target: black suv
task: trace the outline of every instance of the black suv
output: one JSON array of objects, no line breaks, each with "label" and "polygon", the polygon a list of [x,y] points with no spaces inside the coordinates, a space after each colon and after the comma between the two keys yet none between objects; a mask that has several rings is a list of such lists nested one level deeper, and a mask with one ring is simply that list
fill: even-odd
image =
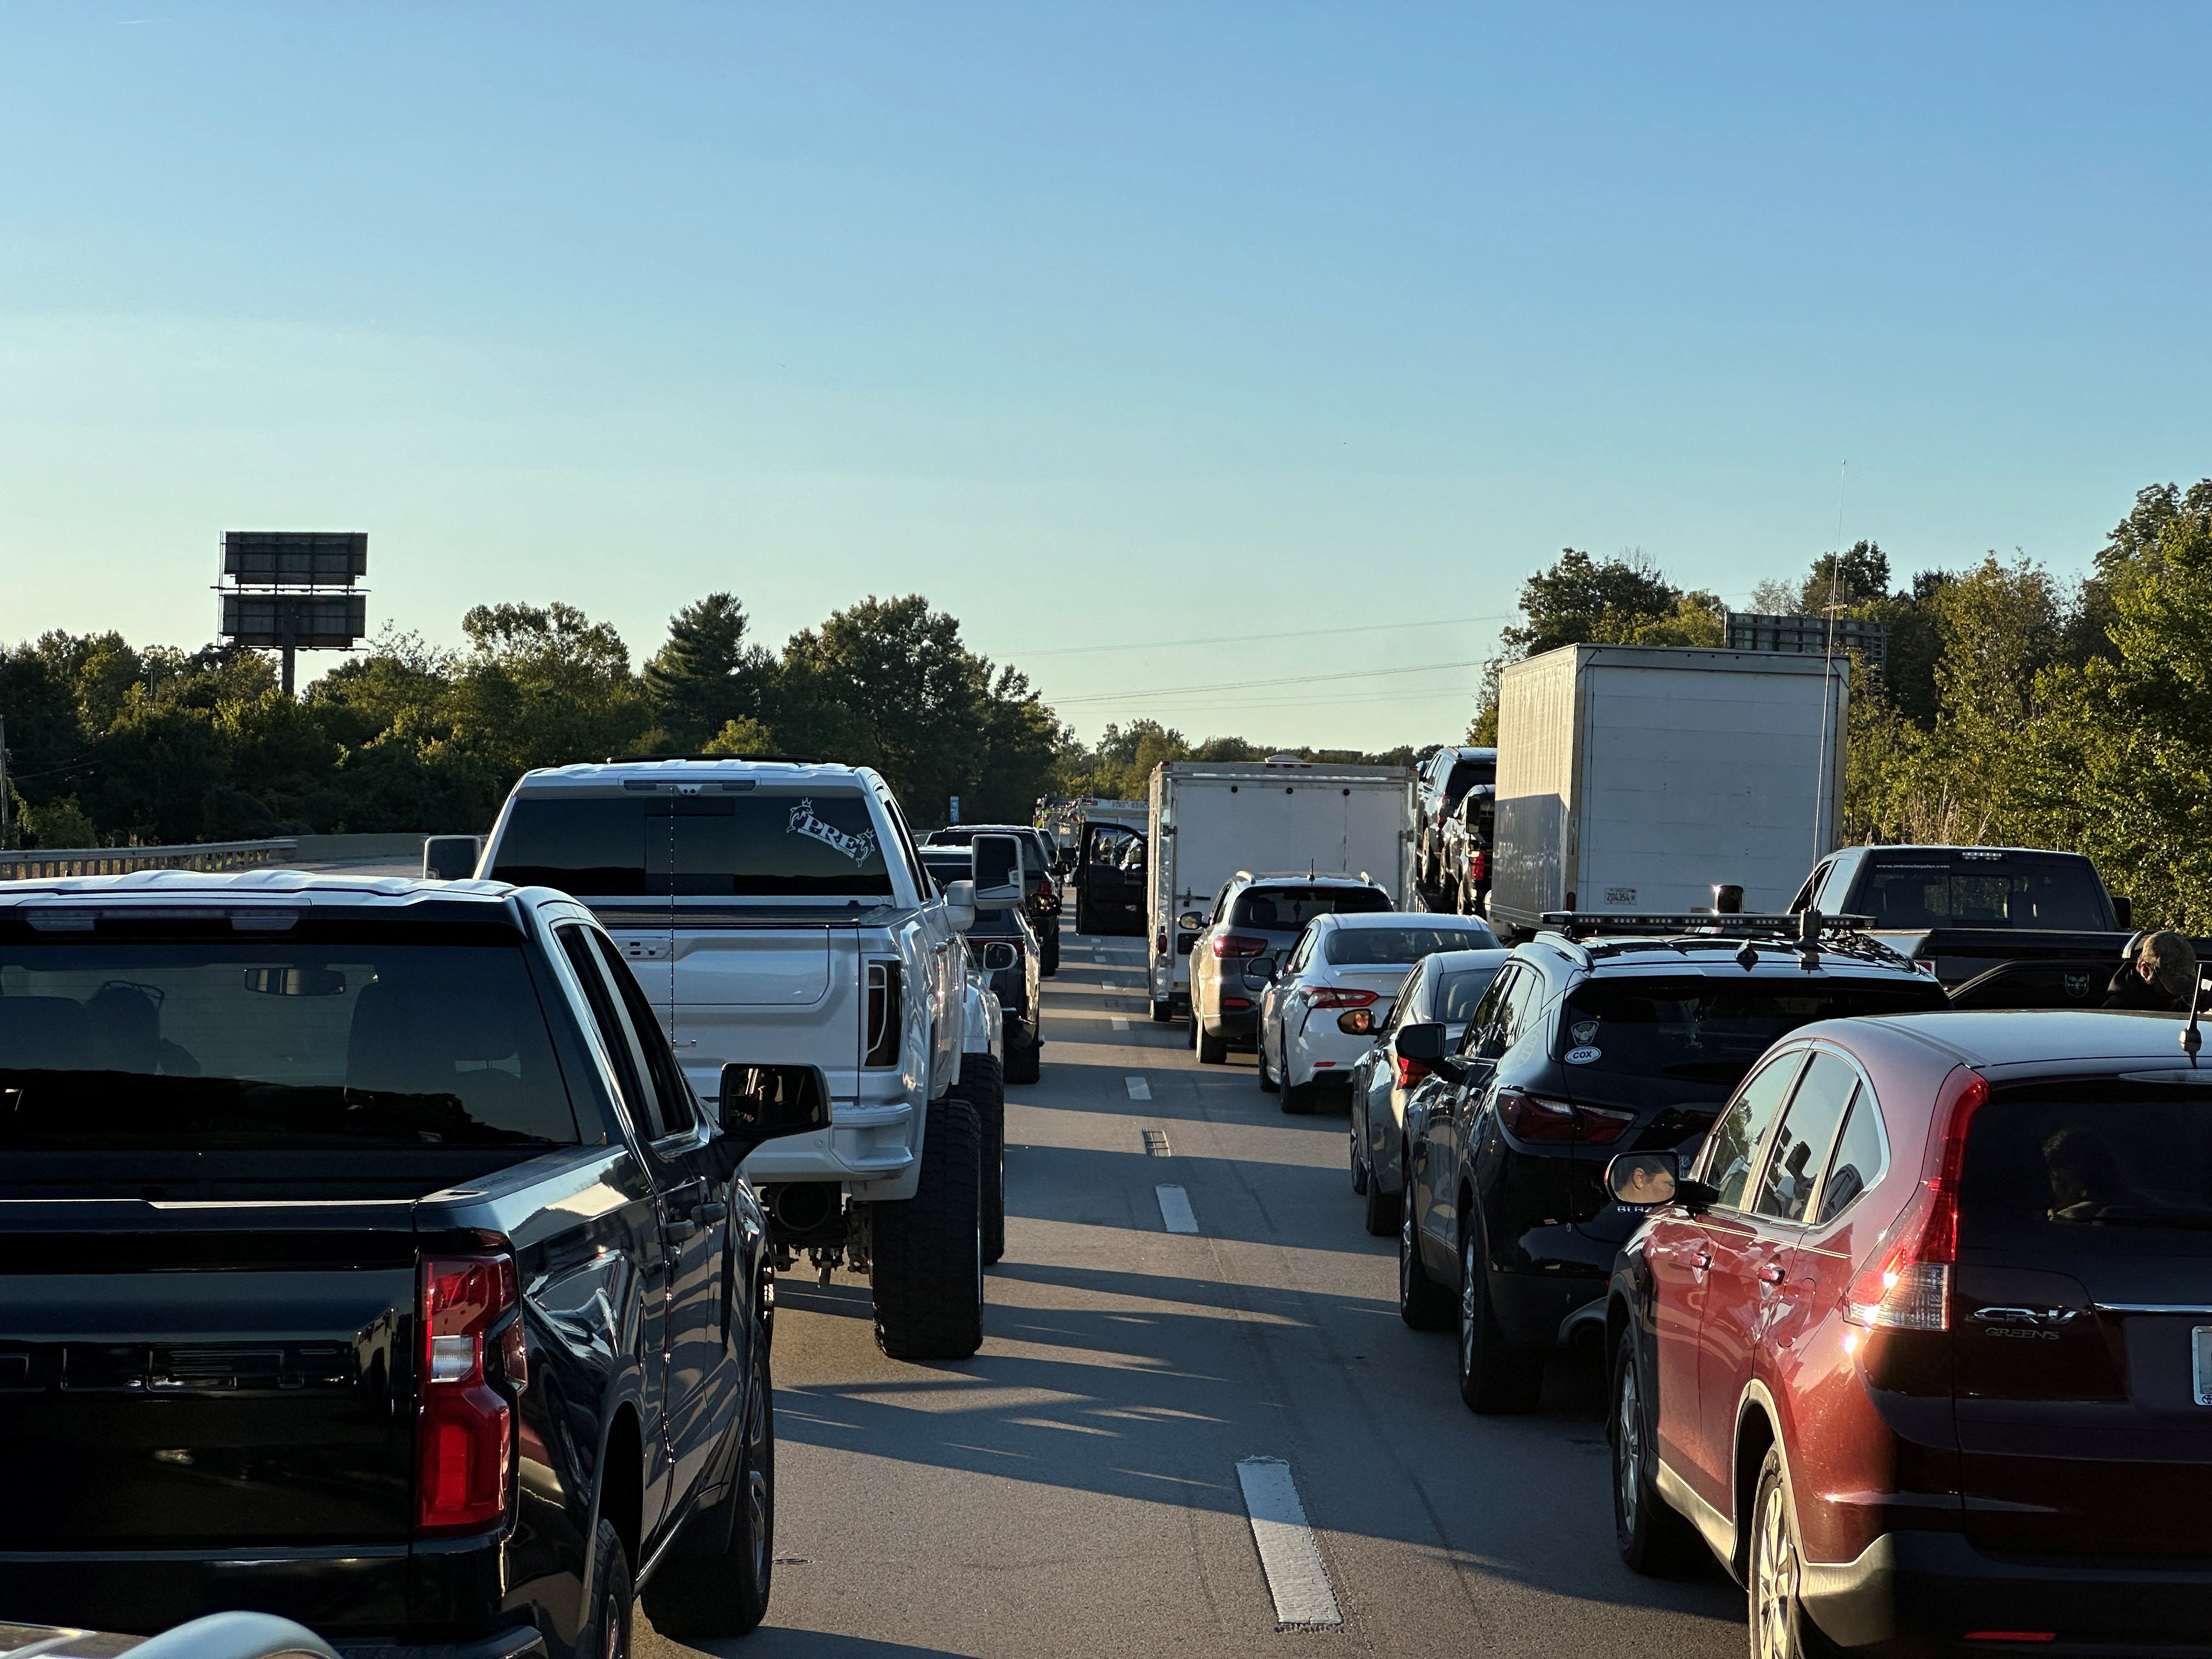
[{"label": "black suv", "polygon": [[1400,1233],[1400,1313],[1416,1329],[1459,1324],[1456,1360],[1462,1398],[1476,1412],[1524,1411],[1535,1404],[1548,1352],[1582,1332],[1602,1337],[1602,1299],[1616,1252],[1641,1217],[1614,1206],[1601,1180],[1607,1159],[1619,1152],[1692,1148],[1751,1066],[1781,1036],[1814,1019],[1944,1009],[1948,1000],[1939,983],[1881,945],[1813,915],[1782,918],[1555,916],[1505,963],[1450,1054],[1441,1025],[1406,1027],[1396,1035],[1399,1055],[1430,1065],[1434,1073],[1407,1102],[1401,1160],[1407,1186]]},{"label": "black suv", "polygon": [[1029,899],[1025,907],[1042,950],[1040,973],[1046,977],[1055,975],[1059,965],[1061,895],[1054,872],[1056,854],[1045,833],[1033,827],[991,824],[962,825],[932,830],[921,839],[922,847],[969,847],[976,836],[984,834],[1012,836],[1021,844],[1024,885]]},{"label": "black suv", "polygon": [[[1040,980],[1044,953],[1027,905],[1019,909],[980,910],[967,936],[975,945],[1000,942],[1012,945],[1018,957],[1012,966],[988,973],[988,981],[1003,1012],[1003,1076],[1007,1084],[1036,1083],[1041,1076],[1042,1038]],[[954,881],[969,879],[971,867],[969,854],[927,844],[921,850],[926,869],[942,889]]]}]

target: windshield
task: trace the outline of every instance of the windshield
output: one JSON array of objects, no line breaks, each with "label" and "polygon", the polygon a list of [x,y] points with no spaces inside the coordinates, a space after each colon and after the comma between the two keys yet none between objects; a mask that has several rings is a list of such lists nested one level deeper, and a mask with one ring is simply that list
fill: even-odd
[{"label": "windshield", "polygon": [[1926,860],[1910,864],[1879,862],[1868,872],[1854,908],[1874,916],[1876,927],[1901,929],[1960,927],[2094,931],[2109,927],[2101,887],[2092,866],[2078,860],[2033,860],[2005,856],[2000,861]]},{"label": "windshield", "polygon": [[404,943],[389,928],[327,943],[83,942],[0,945],[0,1147],[95,1149],[410,1147],[575,1143],[578,1129],[521,945]]},{"label": "windshield", "polygon": [[1495,938],[1486,927],[1406,926],[1340,927],[1329,931],[1323,943],[1323,957],[1329,964],[1341,966],[1405,966],[1436,951],[1480,949],[1495,945]]},{"label": "windshield", "polygon": [[1297,933],[1316,917],[1334,913],[1370,913],[1386,911],[1394,908],[1387,895],[1370,888],[1346,886],[1255,887],[1247,889],[1232,904],[1230,927]]},{"label": "windshield", "polygon": [[1626,977],[1588,981],[1571,993],[1559,1026],[1560,1055],[1571,1065],[1599,1073],[1656,1076],[1731,1089],[1771,1042],[1801,1025],[1821,1019],[1920,1011],[1946,1006],[1942,989],[1934,982],[1802,984],[1788,980],[1670,979]]},{"label": "windshield", "polygon": [[[2197,1236],[2189,1253],[2212,1253],[2212,1088],[2204,1085],[2205,1073],[2174,1073],[2172,1082],[2135,1083],[2116,1079],[2075,1079],[2001,1091],[1972,1118],[1960,1194],[1961,1245],[2119,1251],[2173,1249],[2179,1233]],[[2145,1235],[2165,1236],[2153,1245]]]},{"label": "windshield", "polygon": [[857,791],[780,789],[732,795],[587,797],[549,794],[516,799],[498,842],[491,878],[522,885],[546,885],[580,897],[690,896],[889,896],[893,889],[868,800]]}]

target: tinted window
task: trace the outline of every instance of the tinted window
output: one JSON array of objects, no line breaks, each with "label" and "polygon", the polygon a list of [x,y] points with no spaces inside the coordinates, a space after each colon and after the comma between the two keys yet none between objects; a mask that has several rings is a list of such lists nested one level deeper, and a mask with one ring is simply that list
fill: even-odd
[{"label": "tinted window", "polygon": [[1743,1209],[1754,1165],[1765,1135],[1804,1060],[1802,1053],[1778,1057],[1752,1077],[1710,1135],[1705,1180],[1718,1189],[1717,1205],[1723,1208]]},{"label": "tinted window", "polygon": [[1447,975],[1431,999],[1436,1007],[1431,1018],[1451,1024],[1469,1020],[1496,976],[1496,969],[1461,971]]},{"label": "tinted window", "polygon": [[2125,1253],[2148,1249],[2212,1255],[2212,1086],[2094,1079],[2000,1091],[1975,1115],[1970,1132],[1961,1194],[1961,1244],[2030,1249]]},{"label": "tinted window", "polygon": [[1758,1214],[1790,1222],[1804,1220],[1816,1184],[1836,1132],[1851,1103],[1859,1079],[1850,1066],[1832,1053],[1818,1050],[1790,1101],[1774,1140],[1774,1149],[1761,1176],[1753,1209]]},{"label": "tinted window", "polygon": [[1494,785],[1496,778],[1496,763],[1494,760],[1461,760],[1454,765],[1443,793],[1448,804],[1457,805],[1473,787],[1483,784]]},{"label": "tinted window", "polygon": [[1373,889],[1346,886],[1255,886],[1247,888],[1233,904],[1230,926],[1264,930],[1296,932],[1320,915],[1340,913],[1377,913],[1394,908],[1388,895]]},{"label": "tinted window", "polygon": [[1494,1057],[1502,1048],[1487,1039],[1499,1027],[1514,982],[1523,972],[1509,962],[1503,966],[1483,995],[1462,1038],[1462,1048],[1468,1053]]},{"label": "tinted window", "polygon": [[725,796],[526,797],[515,801],[498,846],[494,880],[551,886],[581,897],[657,896],[890,896],[891,886],[878,830],[865,797],[855,791],[784,790]]},{"label": "tinted window", "polygon": [[610,940],[594,932],[590,939],[609,981],[617,990],[629,1025],[639,1045],[652,1087],[653,1105],[656,1113],[655,1135],[683,1133],[693,1127],[696,1119],[688,1085],[676,1065],[666,1034],[634,974],[616,954]]},{"label": "tinted window", "polygon": [[1806,983],[1784,979],[1645,978],[1624,975],[1585,981],[1573,993],[1561,1040],[1569,1048],[1598,1052],[1577,1062],[1597,1072],[1651,1076],[1729,1087],[1772,1042],[1801,1025],[1820,1019],[1927,1010],[1948,1006],[1942,989],[1933,980],[1880,983]]},{"label": "tinted window", "polygon": [[1322,954],[1332,965],[1393,966],[1413,963],[1434,951],[1488,948],[1495,944],[1494,936],[1486,928],[1415,926],[1340,927],[1329,933]]},{"label": "tinted window", "polygon": [[2014,927],[2097,931],[2108,926],[2100,886],[2089,865],[2071,859],[2047,861],[2008,857],[1991,860],[1951,860],[1914,862],[1876,861],[1863,883],[1853,908],[1874,917],[1878,927],[1905,929],[1943,927]]},{"label": "tinted window", "polygon": [[313,943],[154,942],[0,945],[0,1146],[24,1147],[240,1149],[574,1143],[578,1129],[521,945],[422,943],[420,933],[359,928]]},{"label": "tinted window", "polygon": [[1820,1196],[1818,1223],[1824,1225],[1836,1218],[1863,1192],[1880,1178],[1884,1166],[1884,1141],[1878,1108],[1872,1096],[1862,1089],[1853,1100]]}]

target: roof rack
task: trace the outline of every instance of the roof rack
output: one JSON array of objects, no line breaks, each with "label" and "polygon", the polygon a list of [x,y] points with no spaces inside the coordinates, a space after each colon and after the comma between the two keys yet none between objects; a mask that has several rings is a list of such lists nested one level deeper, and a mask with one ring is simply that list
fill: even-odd
[{"label": "roof rack", "polygon": [[617,764],[674,761],[682,762],[717,762],[778,763],[804,764],[823,764],[819,757],[783,754],[750,753],[736,754],[693,752],[690,753],[635,753],[608,756],[605,763]]},{"label": "roof rack", "polygon": [[1563,933],[1571,940],[1601,933],[1658,936],[1694,933],[1724,937],[1773,938],[1792,943],[1807,942],[1832,933],[1856,933],[1872,926],[1875,919],[1863,915],[1828,915],[1809,910],[1793,914],[1691,913],[1631,915],[1568,911],[1541,913],[1541,930]]}]

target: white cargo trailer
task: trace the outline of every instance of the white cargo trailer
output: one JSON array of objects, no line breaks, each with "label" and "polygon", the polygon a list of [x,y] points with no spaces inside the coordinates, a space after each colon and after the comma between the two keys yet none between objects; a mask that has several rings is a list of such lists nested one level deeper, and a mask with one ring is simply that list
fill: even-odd
[{"label": "white cargo trailer", "polygon": [[1152,775],[1149,806],[1149,990],[1155,1020],[1188,1012],[1188,931],[1177,927],[1181,913],[1209,908],[1223,885],[1239,872],[1363,873],[1389,891],[1395,904],[1410,902],[1416,825],[1413,774],[1410,769],[1316,764],[1284,757],[1254,763],[1163,762]]},{"label": "white cargo trailer", "polygon": [[1501,680],[1492,917],[1502,927],[1532,928],[1546,911],[1680,914],[1713,907],[1716,884],[1741,885],[1746,911],[1784,911],[1811,866],[1836,846],[1848,705],[1849,659],[1692,648],[1577,644],[1508,666]]}]

